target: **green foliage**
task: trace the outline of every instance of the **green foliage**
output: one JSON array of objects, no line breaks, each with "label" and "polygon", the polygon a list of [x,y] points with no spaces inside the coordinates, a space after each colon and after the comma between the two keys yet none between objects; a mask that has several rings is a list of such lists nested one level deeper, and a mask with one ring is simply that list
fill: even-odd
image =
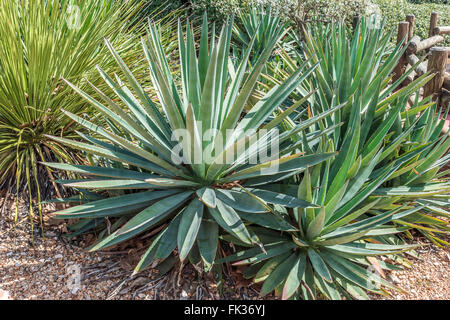
[{"label": "green foliage", "polygon": [[[234,43],[233,48],[235,55],[242,56],[254,36],[255,38],[253,46],[253,50],[251,53],[251,61],[255,61],[261,54],[269,43],[274,34],[280,26],[284,29],[284,33],[288,32],[287,24],[284,25],[280,17],[272,13],[270,8],[265,9],[259,8],[253,8],[248,12],[238,12],[239,23],[236,23],[233,27],[233,37]],[[282,36],[279,38],[283,38],[283,34]]]},{"label": "green foliage", "polygon": [[[426,74],[401,90],[394,91],[403,79],[390,84],[390,74],[403,53],[398,47],[392,50],[389,44],[390,34],[385,34],[383,28],[374,29],[363,18],[354,35],[348,34],[344,24],[312,27],[305,35],[305,54],[312,64],[319,63],[306,87],[306,92],[313,88],[317,90],[310,98],[309,113],[313,115],[324,112],[343,102],[344,107],[304,131],[305,136],[327,131],[320,140],[302,140],[301,149],[308,154],[340,151],[337,156],[306,170],[297,180],[289,183],[267,186],[267,190],[282,192],[315,204],[318,208],[299,208],[286,211],[285,221],[299,230],[270,234],[269,241],[263,243],[267,254],[252,248],[237,253],[221,261],[238,261],[237,265],[250,265],[244,274],[257,282],[264,281],[261,294],[265,295],[274,290],[285,299],[292,298],[316,299],[318,294],[330,299],[352,298],[367,299],[366,290],[382,294],[381,286],[397,289],[378,275],[389,266],[374,258],[380,255],[389,255],[413,248],[398,241],[393,235],[415,227],[425,232],[436,243],[447,244],[432,233],[448,233],[448,222],[429,216],[433,211],[448,218],[449,214],[445,209],[450,189],[448,182],[436,179],[437,172],[450,160],[445,154],[450,146],[450,139],[446,136],[439,138],[443,123],[434,116],[434,105],[425,100],[414,104],[407,112],[406,107],[409,96],[432,77]],[[285,54],[286,65],[295,65],[296,61]],[[287,128],[297,123],[295,119],[286,122]],[[424,112],[416,119],[418,111]]]},{"label": "green foliage", "polygon": [[0,0],[0,7],[0,104],[0,187],[15,189],[17,194],[26,191],[30,197],[30,216],[33,216],[31,197],[37,197],[41,202],[41,191],[39,185],[43,184],[43,191],[48,190],[49,174],[37,162],[46,160],[71,161],[81,161],[79,153],[73,151],[52,140],[46,138],[45,134],[73,137],[78,127],[60,111],[62,106],[74,114],[80,114],[88,110],[85,103],[62,82],[63,77],[85,88],[89,87],[82,77],[89,77],[94,83],[98,83],[98,78],[90,78],[90,72],[98,62],[111,71],[115,70],[111,65],[112,60],[103,46],[103,37],[107,37],[118,46],[119,50],[126,52],[127,59],[132,58],[139,64],[138,56],[132,57],[134,44],[132,33],[128,33],[126,21],[136,12],[138,6],[108,1],[85,1],[79,6],[73,6],[71,1],[62,0],[57,1],[18,1]]},{"label": "green foliage", "polygon": [[[429,30],[430,16],[432,12],[439,12],[438,25],[441,26],[446,26],[450,25],[450,5],[446,4],[441,1],[436,1],[435,3],[427,2],[419,3],[421,2],[414,3],[403,0],[394,1],[388,0],[371,0],[381,9],[382,15],[386,22],[388,28],[397,30],[398,22],[404,21],[407,14],[415,14],[415,29],[414,34],[420,36],[422,40],[428,38]],[[446,36],[446,40],[439,45],[443,46],[447,46],[450,44],[450,40]]]},{"label": "green foliage", "polygon": [[448,4],[448,0],[407,0],[408,2],[416,4],[432,3],[441,4]]},{"label": "green foliage", "polygon": [[[89,249],[97,250],[113,246],[147,232],[152,240],[135,271],[151,266],[167,270],[178,262],[202,263],[205,271],[220,270],[222,262],[236,261],[235,265],[248,265],[244,277],[263,283],[261,296],[274,291],[284,299],[368,299],[367,291],[385,295],[384,288],[399,289],[384,279],[384,271],[397,267],[376,257],[383,256],[404,264],[409,263],[400,255],[417,247],[406,243],[398,235],[416,228],[438,245],[449,245],[438,236],[449,233],[448,206],[450,187],[446,172],[440,172],[450,160],[450,138],[440,135],[443,125],[429,99],[408,101],[433,76],[426,73],[404,88],[399,87],[408,73],[394,83],[391,73],[405,50],[392,45],[391,39],[396,30],[387,33],[383,23],[378,29],[373,20],[363,18],[354,31],[344,22],[327,24],[307,23],[302,43],[273,12],[252,10],[247,14],[239,13],[240,23],[227,19],[216,36],[216,24],[210,29],[205,14],[198,36],[192,22],[183,27],[179,21],[175,40],[170,35],[165,42],[162,28],[152,23],[141,43],[149,68],[152,88],[147,88],[132,73],[130,63],[111,41],[105,41],[117,69],[105,70],[99,65],[96,70],[109,89],[65,79],[65,83],[95,109],[96,119],[67,109],[61,111],[82,130],[76,132],[83,139],[45,135],[59,145],[80,150],[87,153],[91,166],[46,161],[48,167],[77,174],[76,179],[57,180],[64,185],[79,190],[83,195],[55,201],[81,204],[56,213],[58,219],[78,219],[70,228],[73,236],[98,230],[98,241]],[[266,150],[279,131],[279,149],[271,153],[271,159],[253,163],[251,156]],[[220,241],[232,242],[239,251],[224,257]],[[238,151],[232,161],[225,157],[231,151]]]}]

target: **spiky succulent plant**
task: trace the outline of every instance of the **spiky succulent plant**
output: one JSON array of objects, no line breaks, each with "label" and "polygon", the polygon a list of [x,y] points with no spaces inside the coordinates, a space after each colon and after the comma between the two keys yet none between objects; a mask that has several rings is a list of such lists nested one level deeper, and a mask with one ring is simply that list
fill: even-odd
[{"label": "spiky succulent plant", "polygon": [[[210,270],[216,257],[220,228],[247,245],[261,244],[261,240],[247,228],[247,224],[269,225],[284,230],[292,229],[282,218],[281,208],[310,207],[310,203],[288,195],[260,189],[261,185],[285,179],[334,156],[334,151],[307,155],[291,148],[271,149],[272,141],[289,146],[292,137],[340,108],[331,108],[322,114],[302,122],[277,137],[278,125],[295,109],[273,118],[272,113],[314,69],[305,63],[286,81],[270,91],[245,114],[244,109],[253,89],[282,29],[278,28],[254,64],[250,69],[248,62],[255,36],[251,41],[241,62],[236,69],[229,62],[230,43],[232,32],[232,20],[223,26],[217,42],[214,33],[208,40],[208,25],[205,15],[198,53],[192,29],[188,22],[184,35],[180,26],[178,30],[180,74],[174,76],[159,39],[157,28],[150,23],[147,39],[142,39],[142,46],[148,61],[152,83],[157,93],[157,99],[151,99],[144,91],[110,43],[106,43],[126,78],[114,80],[98,66],[99,73],[115,93],[115,99],[95,90],[103,99],[103,103],[95,100],[69,82],[70,86],[94,106],[117,130],[109,130],[69,112],[65,113],[72,119],[93,132],[92,136],[79,133],[86,143],[52,136],[55,141],[112,161],[117,164],[111,167],[87,166],[47,163],[50,167],[76,172],[85,178],[79,180],[62,182],[68,186],[80,189],[121,192],[115,196],[110,195],[101,200],[93,201],[58,212],[55,217],[62,219],[76,218],[81,220],[75,229],[85,231],[96,226],[106,218],[115,219],[112,232],[93,246],[92,251],[118,244],[159,226],[163,226],[136,268],[140,270],[156,260],[160,261],[169,257],[177,247],[180,260],[186,259],[193,247],[197,248],[206,268]],[[259,157],[252,163],[252,156],[261,154],[264,150],[272,150],[270,157],[266,159]],[[176,82],[181,77],[181,86]],[[121,108],[119,101],[127,108]],[[228,155],[236,155],[229,160]]]},{"label": "spiky succulent plant", "polygon": [[[337,156],[308,169],[295,180],[264,187],[264,189],[291,195],[315,204],[319,207],[287,209],[284,217],[289,224],[297,229],[279,233],[255,228],[252,232],[265,234],[265,253],[256,247],[241,251],[220,261],[237,261],[237,265],[250,265],[243,273],[257,282],[264,281],[261,294],[265,295],[274,290],[284,298],[314,299],[320,296],[332,299],[348,298],[367,299],[366,290],[383,294],[382,286],[397,289],[383,278],[383,269],[392,267],[374,257],[384,255],[393,255],[415,247],[403,243],[393,236],[414,226],[413,221],[430,222],[421,212],[426,209],[426,205],[434,207],[434,211],[444,213],[442,207],[448,199],[448,183],[427,183],[426,171],[432,177],[448,159],[448,155],[441,159],[448,147],[448,137],[439,138],[441,123],[432,122],[434,105],[427,100],[417,101],[407,109],[408,97],[431,78],[427,74],[404,88],[394,91],[403,80],[389,85],[390,75],[403,50],[386,50],[389,38],[384,35],[382,29],[372,29],[363,21],[352,37],[348,37],[343,25],[329,29],[322,33],[306,33],[305,55],[320,63],[306,87],[297,89],[299,93],[313,87],[318,89],[309,99],[309,116],[323,112],[339,103],[345,103],[343,108],[308,128],[297,147],[308,154],[339,151]],[[305,115],[285,120],[285,125],[288,129]],[[309,141],[307,137],[319,132],[325,133],[322,138]],[[385,188],[400,177],[396,183],[406,187]],[[432,202],[427,202],[427,195],[440,194]],[[445,221],[435,221],[445,231]],[[421,168],[419,177],[413,168]]]}]

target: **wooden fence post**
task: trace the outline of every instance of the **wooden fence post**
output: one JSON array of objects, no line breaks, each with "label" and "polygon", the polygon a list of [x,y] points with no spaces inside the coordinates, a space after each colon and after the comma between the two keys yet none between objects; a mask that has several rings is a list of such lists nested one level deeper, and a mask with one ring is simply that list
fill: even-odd
[{"label": "wooden fence post", "polygon": [[414,36],[415,20],[415,16],[413,14],[409,14],[407,15],[406,16],[406,20],[409,24],[409,28],[408,37],[410,40]]},{"label": "wooden fence post", "polygon": [[[425,85],[423,94],[424,98],[432,95],[438,94],[441,90],[443,85],[446,72],[446,67],[448,56],[448,49],[445,47],[432,47],[430,50],[430,57],[428,63],[427,71],[431,73],[436,75]],[[436,98],[434,95],[432,99]]]},{"label": "wooden fence post", "polygon": [[[403,47],[407,42],[408,40],[409,24],[408,22],[399,22],[397,40],[397,44],[402,43]],[[404,56],[403,54],[394,70],[394,74],[393,79],[394,81],[401,77],[404,73],[407,65],[407,63],[405,55]]]},{"label": "wooden fence post", "polygon": [[429,37],[432,37],[434,34],[434,30],[437,26],[438,14],[437,12],[433,12],[431,13],[430,24],[429,33]]}]

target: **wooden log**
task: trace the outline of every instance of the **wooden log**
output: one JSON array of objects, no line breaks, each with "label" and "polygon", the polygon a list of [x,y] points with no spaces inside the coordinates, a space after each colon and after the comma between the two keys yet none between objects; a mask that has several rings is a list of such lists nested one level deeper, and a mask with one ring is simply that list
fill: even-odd
[{"label": "wooden log", "polygon": [[[415,69],[416,74],[419,76],[421,76],[426,73],[427,69],[427,61],[424,61],[418,65]],[[409,64],[409,65],[413,66],[419,62],[419,58],[416,55],[412,54],[407,56],[407,61]]]},{"label": "wooden log", "polygon": [[428,71],[432,74],[436,75],[425,85],[424,90],[424,98],[438,93],[442,90],[441,89],[444,82],[445,73],[448,56],[448,52],[447,48],[435,47],[430,49],[431,55],[429,59],[428,66]]},{"label": "wooden log", "polygon": [[[406,86],[413,82],[416,76],[416,72],[413,70],[412,72],[408,74],[408,75],[404,80],[402,83],[403,86]],[[405,73],[410,71],[409,70],[413,67],[412,66],[408,64],[406,67]]]},{"label": "wooden log", "polygon": [[443,26],[439,27],[436,27],[434,30],[434,34],[437,35],[446,34],[450,34],[450,26]]},{"label": "wooden log", "polygon": [[413,38],[415,26],[415,16],[412,14],[408,14],[410,15],[406,15],[406,20],[409,24],[408,38],[411,39]]},{"label": "wooden log", "polygon": [[432,37],[434,34],[434,30],[437,26],[438,14],[437,12],[432,12],[431,15],[430,22],[429,33],[429,37]]},{"label": "wooden log", "polygon": [[[408,36],[409,24],[408,22],[399,22],[397,38],[397,44],[402,43],[402,45],[405,45],[408,40]],[[407,63],[405,55],[403,55],[400,59],[397,65],[394,69],[393,81],[394,80],[395,81],[403,75],[406,67]]]},{"label": "wooden log", "polygon": [[410,43],[409,44],[407,50],[407,54],[414,54],[423,50],[428,49],[435,46],[435,45],[444,40],[444,37],[440,35],[436,35],[426,39],[425,39],[419,42],[417,40],[418,37],[414,37]]},{"label": "wooden log", "polygon": [[421,41],[421,38],[418,36],[412,36],[414,37],[410,38],[410,41],[406,50],[406,54],[408,55],[416,53],[418,47]]},{"label": "wooden log", "polygon": [[450,73],[446,73],[444,79],[443,87],[448,90],[450,91]]},{"label": "wooden log", "polygon": [[408,40],[409,24],[408,22],[402,22],[404,21],[400,22],[399,23],[397,38],[397,44],[403,41],[403,44],[406,44]]}]

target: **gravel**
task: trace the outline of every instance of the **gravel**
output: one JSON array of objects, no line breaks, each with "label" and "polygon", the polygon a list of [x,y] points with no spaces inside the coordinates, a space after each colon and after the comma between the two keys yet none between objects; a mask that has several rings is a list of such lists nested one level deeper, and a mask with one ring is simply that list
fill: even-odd
[{"label": "gravel", "polygon": [[[391,290],[386,290],[392,295],[388,299],[401,300],[450,300],[450,253],[448,249],[439,248],[433,245],[429,245],[416,250],[418,254],[418,259],[412,259],[412,267],[407,269],[391,272],[388,276],[396,285],[405,291],[404,293]],[[384,297],[372,297],[375,299],[384,299]]]},{"label": "gravel", "polygon": [[[63,222],[53,220],[44,215],[44,239],[36,229],[34,233],[34,247],[31,240],[30,223],[27,217],[28,209],[23,202],[19,204],[19,225],[14,230],[14,201],[9,200],[4,211],[0,216],[0,300],[14,299],[41,300],[78,299],[82,300],[125,299],[145,300],[154,299],[179,299],[183,300],[194,299],[259,299],[260,285],[244,279],[241,275],[241,270],[225,266],[223,290],[219,289],[212,275],[201,273],[192,265],[185,266],[181,271],[177,268],[162,276],[151,270],[132,276],[133,269],[141,255],[133,248],[122,248],[118,251],[89,253],[84,249],[94,241],[93,236],[81,237],[70,241],[61,236],[67,231]],[[450,299],[450,255],[448,250],[429,245],[418,250],[418,259],[412,260],[412,268],[388,273],[390,280],[407,292],[403,293],[388,291],[391,295],[388,299]],[[49,206],[45,210],[52,213],[56,208]],[[274,295],[268,295],[263,299],[275,299]],[[377,295],[374,299],[387,299]]]},{"label": "gravel", "polygon": [[[23,202],[19,203],[19,223],[14,230],[15,202],[9,200],[0,216],[0,299],[53,300],[64,300],[68,299],[83,300],[125,299],[145,300],[152,299],[205,299],[257,299],[260,287],[226,275],[222,293],[211,274],[201,274],[191,265],[184,266],[181,274],[175,269],[163,276],[151,270],[132,276],[134,267],[137,263],[140,256],[133,248],[119,249],[122,251],[100,252],[90,253],[85,250],[94,240],[92,236],[82,237],[70,241],[62,236],[67,229],[64,222],[48,218],[48,214],[55,211],[55,207],[47,206],[44,213],[44,239],[38,231],[38,221],[35,222],[34,243],[33,247],[29,218],[27,218],[28,208]],[[266,299],[275,298],[269,294]],[[3,201],[0,197],[0,208]]]}]

